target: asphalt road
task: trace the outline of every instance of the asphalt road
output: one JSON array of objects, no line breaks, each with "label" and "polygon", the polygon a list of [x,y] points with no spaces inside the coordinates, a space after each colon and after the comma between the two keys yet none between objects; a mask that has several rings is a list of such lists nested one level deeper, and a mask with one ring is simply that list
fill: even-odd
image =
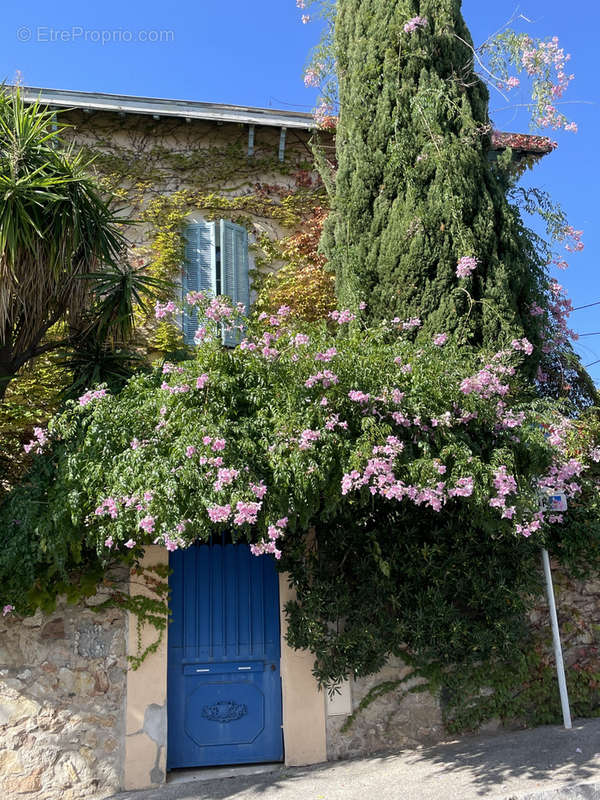
[{"label": "asphalt road", "polygon": [[[482,797],[515,800],[600,800],[600,719],[575,722],[571,731],[552,726],[523,731],[473,736],[431,747],[368,758],[300,768],[280,768],[268,773],[168,784],[158,789],[123,793],[113,797],[117,800],[477,800]],[[183,777],[173,772],[175,781]]]}]

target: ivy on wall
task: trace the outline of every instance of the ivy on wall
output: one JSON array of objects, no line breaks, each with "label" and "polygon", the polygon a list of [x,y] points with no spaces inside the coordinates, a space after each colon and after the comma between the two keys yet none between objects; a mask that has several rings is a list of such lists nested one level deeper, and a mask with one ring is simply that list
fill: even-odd
[{"label": "ivy on wall", "polygon": [[[257,310],[272,314],[279,305],[290,305],[298,317],[310,319],[324,315],[335,305],[332,280],[317,249],[322,223],[327,214],[322,186],[314,182],[305,151],[288,154],[289,161],[280,165],[274,152],[249,161],[245,149],[245,131],[222,145],[197,143],[188,152],[182,138],[191,136],[185,125],[165,122],[165,139],[171,138],[172,146],[156,146],[157,137],[147,122],[134,122],[129,131],[120,131],[119,145],[109,134],[87,145],[97,153],[96,166],[108,190],[118,193],[127,208],[134,208],[141,223],[133,232],[135,256],[148,264],[149,271],[161,279],[177,278],[183,258],[182,230],[188,213],[198,210],[209,219],[224,217],[245,225],[254,235],[254,258],[257,269],[253,286],[258,290]],[[488,665],[458,675],[436,672],[434,665],[422,672],[432,689],[444,688],[447,724],[451,730],[473,727],[490,716],[519,717],[518,703],[535,710],[536,697],[546,697],[550,687],[551,668],[541,660],[539,683],[515,667],[512,672],[499,660],[491,671]],[[158,647],[168,620],[166,572],[139,575],[153,590],[153,597],[130,596],[114,586],[108,601],[137,615],[138,651],[130,660],[133,668]],[[146,328],[150,347],[166,354],[180,348],[182,343],[176,327],[164,323]],[[589,680],[582,679],[581,703],[592,705],[594,672]],[[148,623],[158,632],[154,643],[142,649],[141,629]],[[78,590],[71,589],[71,600],[86,595],[90,576],[86,576]],[[392,683],[372,689],[372,699],[387,691],[404,689]],[[525,690],[507,691],[507,683],[514,687],[526,676],[530,685]],[[482,679],[492,685],[493,695],[478,694]],[[463,703],[474,691],[478,698],[474,704]],[[410,691],[423,691],[427,686],[422,684]]]},{"label": "ivy on wall", "polygon": [[[335,306],[334,277],[325,269],[325,260],[318,250],[323,223],[328,213],[325,190],[315,170],[308,134],[289,131],[284,162],[278,161],[278,129],[257,132],[254,155],[247,156],[247,126],[164,120],[156,122],[131,117],[121,128],[107,115],[94,115],[92,125],[86,117],[75,118],[74,139],[83,140],[106,189],[121,198],[126,208],[139,219],[138,230],[132,229],[136,255],[146,261],[149,273],[164,280],[178,280],[184,255],[183,230],[188,214],[199,211],[207,220],[226,218],[248,228],[255,267],[251,278],[255,297],[253,311],[270,313],[281,305],[291,305],[293,314],[310,320],[326,316]],[[151,349],[171,354],[183,346],[175,329],[163,322],[146,333]]]},{"label": "ivy on wall", "polygon": [[[149,273],[168,282],[178,280],[184,255],[183,231],[188,214],[198,210],[208,221],[224,217],[247,227],[253,238],[254,271],[253,284],[260,309],[283,304],[288,293],[298,298],[297,286],[305,289],[298,311],[310,308],[311,317],[327,314],[335,305],[332,276],[324,270],[324,259],[316,253],[324,216],[324,191],[314,171],[312,155],[305,134],[292,136],[284,162],[278,161],[278,131],[249,158],[247,152],[247,126],[217,126],[212,123],[188,123],[163,119],[157,124],[140,117],[119,118],[104,114],[85,116],[74,111],[62,119],[71,123],[70,136],[94,161],[97,177],[107,192],[121,199],[125,216],[138,220],[129,230],[131,261],[137,266],[145,265]],[[94,594],[100,584],[108,597],[96,610],[111,605],[131,612],[137,619],[137,652],[129,658],[132,667],[136,669],[147,655],[159,648],[168,620],[168,570],[135,568],[132,580],[143,581],[151,595],[129,595],[127,583],[97,573],[83,550],[64,555],[71,564],[71,581],[59,585],[50,577],[31,588],[31,605],[51,612],[59,593],[75,604]],[[60,406],[65,369],[45,357],[15,381],[0,418],[3,441],[0,457],[6,464],[6,484],[0,490],[7,491],[30,461],[22,446],[31,439],[33,426],[44,423]],[[143,335],[139,350],[157,354],[187,353],[180,329],[170,322],[138,319]],[[141,636],[143,625],[149,625],[157,631],[153,643],[143,649]],[[282,264],[285,270],[280,282],[275,275]]]}]

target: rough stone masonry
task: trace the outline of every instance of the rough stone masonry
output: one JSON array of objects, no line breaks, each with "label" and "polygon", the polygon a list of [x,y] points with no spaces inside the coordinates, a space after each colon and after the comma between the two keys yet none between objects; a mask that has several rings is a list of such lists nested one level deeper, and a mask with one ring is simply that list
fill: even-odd
[{"label": "rough stone masonry", "polygon": [[[0,791],[6,800],[102,800],[123,788],[123,767],[125,750],[126,654],[127,622],[125,613],[117,609],[93,610],[104,598],[100,595],[83,605],[70,606],[61,601],[55,613],[22,619],[0,616]],[[445,738],[439,700],[426,692],[403,698],[401,691],[382,696],[360,714],[348,733],[340,732],[346,716],[329,716],[327,723],[327,750],[330,761],[437,742]],[[555,569],[555,584],[567,669],[578,669],[596,648],[600,637],[600,580],[572,581]],[[391,660],[379,674],[350,683],[351,700],[354,711],[370,688],[384,681],[404,677],[408,669],[400,660]],[[541,597],[531,614],[532,626],[541,634],[549,634],[546,600]],[[163,723],[162,708],[145,720],[151,727]]]},{"label": "rough stone masonry", "polygon": [[125,640],[126,624],[124,613],[116,608],[95,612],[92,608],[61,603],[54,613],[45,615],[38,611],[35,616],[21,620],[0,617],[0,793],[9,800],[98,800],[117,791],[122,784],[122,771],[126,674]]}]

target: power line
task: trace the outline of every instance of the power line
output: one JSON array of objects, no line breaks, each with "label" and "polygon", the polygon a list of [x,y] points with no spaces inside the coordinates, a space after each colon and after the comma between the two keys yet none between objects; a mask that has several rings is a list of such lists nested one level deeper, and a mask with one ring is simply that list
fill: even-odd
[{"label": "power line", "polygon": [[592,362],[588,364],[584,365],[584,368],[587,368],[595,365],[599,363],[600,363],[600,359],[597,360]]},{"label": "power line", "polygon": [[574,311],[600,305],[600,301],[597,301],[592,303],[573,308],[572,311]]},{"label": "power line", "polygon": [[579,338],[581,338],[591,336],[600,335],[600,332],[591,332],[587,333],[582,333],[578,334]]}]

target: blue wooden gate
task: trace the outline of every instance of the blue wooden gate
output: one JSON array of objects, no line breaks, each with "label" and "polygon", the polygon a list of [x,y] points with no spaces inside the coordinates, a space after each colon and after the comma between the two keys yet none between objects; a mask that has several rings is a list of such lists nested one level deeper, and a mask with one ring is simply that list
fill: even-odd
[{"label": "blue wooden gate", "polygon": [[272,559],[267,556],[254,557],[246,544],[196,545],[170,555],[171,574],[170,579],[172,617],[168,637],[168,768],[279,761],[283,759],[280,666],[280,648],[278,576]]}]

